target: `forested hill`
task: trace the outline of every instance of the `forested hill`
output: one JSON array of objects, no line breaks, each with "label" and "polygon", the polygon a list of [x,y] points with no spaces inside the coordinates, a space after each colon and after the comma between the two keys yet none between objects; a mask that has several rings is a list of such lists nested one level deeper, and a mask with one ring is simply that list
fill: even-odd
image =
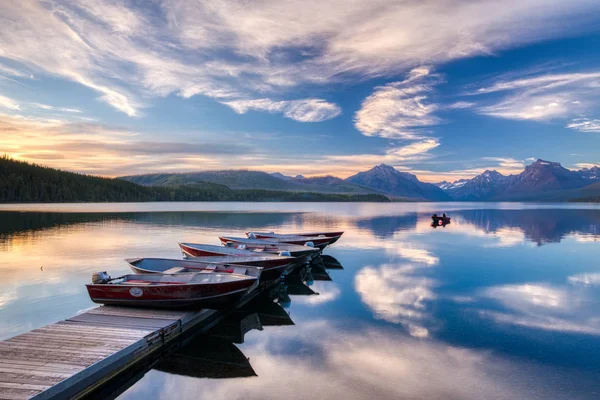
[{"label": "forested hill", "polygon": [[389,201],[387,197],[376,194],[354,195],[268,190],[234,190],[222,185],[204,182],[198,182],[192,185],[179,185],[146,187],[119,179],[104,178],[68,172],[14,160],[5,156],[0,158],[0,203],[69,202],[135,202],[158,201],[372,201],[376,202]]}]

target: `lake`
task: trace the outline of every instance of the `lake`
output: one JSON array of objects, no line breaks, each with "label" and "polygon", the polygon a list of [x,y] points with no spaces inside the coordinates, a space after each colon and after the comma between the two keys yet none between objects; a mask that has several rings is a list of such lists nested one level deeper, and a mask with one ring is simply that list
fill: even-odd
[{"label": "lake", "polygon": [[[90,281],[92,272],[105,270],[114,276],[130,272],[123,258],[145,256],[181,258],[177,242],[201,242],[218,244],[217,234],[241,234],[248,230],[302,231],[345,230],[343,238],[324,251],[326,268],[316,267],[289,281],[276,302],[259,300],[244,312],[217,326],[211,336],[202,336],[122,389],[119,399],[365,399],[600,399],[600,204],[447,203],[146,203],[136,204],[0,205],[0,340],[67,318],[93,306],[83,285]],[[445,212],[452,216],[452,224],[432,228],[430,214]]]}]

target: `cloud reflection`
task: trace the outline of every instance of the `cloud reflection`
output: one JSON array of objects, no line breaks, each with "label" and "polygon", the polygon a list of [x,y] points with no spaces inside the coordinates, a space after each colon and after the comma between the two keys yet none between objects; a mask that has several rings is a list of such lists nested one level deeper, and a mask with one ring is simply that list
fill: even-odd
[{"label": "cloud reflection", "polygon": [[[600,319],[597,314],[598,299],[586,291],[571,285],[553,285],[537,283],[527,283],[527,284],[495,286],[484,290],[481,296],[497,301],[505,307],[503,311],[487,310],[480,310],[479,314],[485,318],[489,318],[500,324],[519,326],[550,331],[578,333],[600,335]],[[594,282],[600,274],[582,274],[567,278],[572,283],[581,283]]]},{"label": "cloud reflection", "polygon": [[408,265],[383,265],[377,268],[366,267],[359,271],[355,278],[355,287],[362,300],[373,312],[375,317],[394,323],[400,323],[406,326],[412,336],[419,337],[429,337],[429,331],[421,325],[426,316],[425,310],[427,302],[436,298],[433,288],[437,283],[433,280],[425,277],[414,275],[415,267]]},{"label": "cloud reflection", "polygon": [[153,371],[123,395],[123,399],[157,398],[162,399],[249,399],[282,398],[290,400],[312,398],[342,398],[350,400],[367,398],[388,399],[483,399],[550,398],[566,390],[559,378],[561,372],[534,364],[526,364],[514,359],[505,359],[484,351],[473,350],[433,341],[424,341],[399,334],[393,330],[357,327],[351,331],[344,331],[327,321],[313,321],[290,330],[267,330],[253,333],[253,341],[241,347],[259,378],[218,380],[192,379]]}]

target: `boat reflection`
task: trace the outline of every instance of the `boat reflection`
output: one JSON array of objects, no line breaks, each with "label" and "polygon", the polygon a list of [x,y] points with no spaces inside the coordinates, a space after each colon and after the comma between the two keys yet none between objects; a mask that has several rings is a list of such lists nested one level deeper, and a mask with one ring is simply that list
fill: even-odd
[{"label": "boat reflection", "polygon": [[225,379],[230,378],[239,378],[257,376],[248,359],[232,342],[223,338],[204,336],[199,337],[184,347],[180,349],[159,363],[154,369],[166,373],[195,378]]},{"label": "boat reflection", "polygon": [[343,270],[343,267],[341,263],[334,257],[329,255],[323,254],[321,257],[321,261],[325,269],[336,269]]},{"label": "boat reflection", "polygon": [[445,228],[446,226],[451,224],[451,222],[449,221],[441,221],[435,222],[436,221],[432,222],[430,226],[435,229],[436,228],[440,227]]}]

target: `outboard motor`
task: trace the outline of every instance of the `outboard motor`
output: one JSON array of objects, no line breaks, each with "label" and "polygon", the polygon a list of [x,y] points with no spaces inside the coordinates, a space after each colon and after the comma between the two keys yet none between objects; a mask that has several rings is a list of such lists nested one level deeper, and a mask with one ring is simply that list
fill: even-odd
[{"label": "outboard motor", "polygon": [[291,253],[288,251],[281,251],[277,254],[279,254],[279,256],[291,257]]},{"label": "outboard motor", "polygon": [[308,242],[307,243],[306,241],[305,246],[314,248],[315,247],[313,242],[311,241]]},{"label": "outboard motor", "polygon": [[252,232],[251,232],[247,235],[249,239],[257,239],[256,235]]},{"label": "outboard motor", "polygon": [[108,283],[111,279],[111,278],[106,271],[102,271],[104,272],[94,272],[92,275],[92,283],[95,284],[104,284]]}]

